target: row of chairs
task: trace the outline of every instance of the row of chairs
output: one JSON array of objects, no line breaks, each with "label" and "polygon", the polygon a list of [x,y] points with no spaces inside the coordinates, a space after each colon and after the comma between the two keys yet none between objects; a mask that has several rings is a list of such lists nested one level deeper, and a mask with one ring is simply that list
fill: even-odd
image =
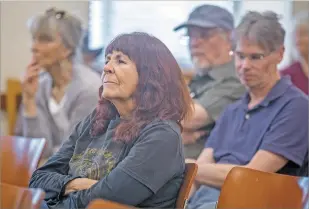
[{"label": "row of chairs", "polygon": [[[303,194],[302,190],[298,184],[299,177],[290,176],[272,173],[268,173],[241,167],[235,167],[228,174],[220,193],[220,196],[216,206],[217,209],[224,209],[228,208],[239,209],[246,209],[250,208],[255,209],[299,209],[305,208],[305,203],[302,202]],[[88,209],[133,209],[134,207],[104,200],[95,200],[89,205]],[[179,208],[185,208],[184,205],[175,205]],[[189,190],[192,185],[188,185]]]},{"label": "row of chairs", "polygon": [[42,202],[45,197],[45,194],[43,190],[39,189],[31,189],[14,185],[8,184],[1,182],[1,208],[6,209],[39,209]]},{"label": "row of chairs", "polygon": [[36,209],[40,208],[41,203],[45,197],[44,191],[40,189],[31,189],[27,188],[29,183],[30,178],[32,174],[38,166],[47,141],[43,138],[27,138],[15,136],[16,137],[8,136],[1,136],[0,140],[1,148],[0,156],[1,162],[1,208],[8,209]]},{"label": "row of chairs", "polygon": [[[28,184],[32,174],[38,166],[47,141],[43,138],[28,138],[16,136],[1,136],[1,166],[2,164],[1,173],[1,191],[8,191],[6,192],[1,192],[1,208],[39,208],[41,202],[45,196],[44,192],[40,189],[28,189]],[[197,171],[197,165],[194,163],[186,164],[186,171],[185,180],[181,188],[177,202],[177,208],[183,208],[187,199]]]},{"label": "row of chairs", "polygon": [[[303,192],[299,186],[299,177],[285,175],[272,173],[268,173],[241,167],[235,167],[228,174],[221,191],[219,199],[217,203],[217,208],[237,208],[241,209],[250,208],[291,208],[300,209],[304,207],[302,200],[303,196]],[[5,136],[1,138],[1,195],[1,208],[27,208],[38,209],[46,194],[40,189],[29,189],[27,188],[30,177],[38,165],[46,143],[46,139],[38,139],[30,138]],[[178,196],[176,204],[176,208],[185,208],[189,193],[195,178],[198,168],[195,163],[186,163],[185,179]],[[121,209],[134,207],[104,200],[94,200],[89,204],[88,209],[108,208]]]}]

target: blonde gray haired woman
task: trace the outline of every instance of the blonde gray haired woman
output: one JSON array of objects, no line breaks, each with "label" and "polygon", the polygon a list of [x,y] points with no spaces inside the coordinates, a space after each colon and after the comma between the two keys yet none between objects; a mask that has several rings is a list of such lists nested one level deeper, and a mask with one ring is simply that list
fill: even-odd
[{"label": "blonde gray haired woman", "polygon": [[32,37],[32,59],[26,70],[22,83],[23,90],[22,95],[22,105],[16,128],[16,134],[28,137],[42,137],[46,138],[48,142],[44,157],[48,157],[61,145],[63,140],[70,134],[74,125],[90,113],[95,107],[98,99],[97,90],[101,83],[98,75],[79,63],[80,47],[83,36],[83,30],[81,20],[65,11],[61,11],[53,8],[46,11],[45,14],[39,15],[31,19],[29,27]]}]

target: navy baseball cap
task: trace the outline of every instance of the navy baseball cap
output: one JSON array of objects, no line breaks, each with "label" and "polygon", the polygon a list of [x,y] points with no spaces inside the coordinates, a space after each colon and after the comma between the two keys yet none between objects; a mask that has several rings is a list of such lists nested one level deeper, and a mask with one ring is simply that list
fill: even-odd
[{"label": "navy baseball cap", "polygon": [[232,30],[234,27],[234,20],[233,16],[230,12],[225,9],[218,6],[212,5],[203,5],[194,9],[189,16],[188,20],[185,22],[174,28],[174,32],[182,28],[190,26],[195,26],[205,28],[221,28],[225,30]]}]

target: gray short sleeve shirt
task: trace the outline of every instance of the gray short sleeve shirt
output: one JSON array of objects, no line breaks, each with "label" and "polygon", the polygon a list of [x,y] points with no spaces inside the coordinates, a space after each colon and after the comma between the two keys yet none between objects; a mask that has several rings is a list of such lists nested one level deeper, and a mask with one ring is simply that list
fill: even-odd
[{"label": "gray short sleeve shirt", "polygon": [[191,82],[189,86],[190,90],[191,96],[194,100],[196,102],[203,106],[214,122],[221,113],[224,108],[229,104],[239,99],[245,92],[245,88],[240,82],[235,72],[234,61],[215,67],[206,74],[196,76]]}]

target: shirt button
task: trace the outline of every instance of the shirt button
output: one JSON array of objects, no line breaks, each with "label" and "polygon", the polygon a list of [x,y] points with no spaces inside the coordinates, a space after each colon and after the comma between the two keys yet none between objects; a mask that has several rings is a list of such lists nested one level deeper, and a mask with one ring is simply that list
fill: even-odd
[{"label": "shirt button", "polygon": [[246,118],[248,120],[250,117],[249,113],[248,115],[247,113],[245,116],[245,120]]},{"label": "shirt button", "polygon": [[197,95],[193,92],[190,93],[191,98],[193,98]]}]

